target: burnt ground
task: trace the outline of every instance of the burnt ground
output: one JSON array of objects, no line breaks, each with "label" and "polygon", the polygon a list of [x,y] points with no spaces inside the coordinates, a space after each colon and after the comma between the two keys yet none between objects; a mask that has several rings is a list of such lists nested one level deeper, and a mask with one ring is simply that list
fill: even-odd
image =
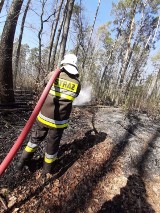
[{"label": "burnt ground", "polygon": [[[29,135],[1,178],[0,181],[1,186],[0,191],[0,212],[40,212],[73,213],[121,213],[144,212],[148,213],[153,212],[160,213],[160,207],[160,132],[159,123],[152,120],[144,114],[136,113],[125,113],[121,108],[105,107],[99,107],[74,107],[70,121],[70,125],[65,131],[61,143],[59,154],[59,159],[54,168],[53,175],[45,182],[39,178],[42,168],[43,155],[45,147],[45,140],[40,146],[30,166],[30,171],[27,167],[20,175],[16,171],[16,165],[24,147],[26,145]],[[14,142],[23,128],[31,113],[29,110],[0,110],[0,159],[2,161],[12,146]]]}]

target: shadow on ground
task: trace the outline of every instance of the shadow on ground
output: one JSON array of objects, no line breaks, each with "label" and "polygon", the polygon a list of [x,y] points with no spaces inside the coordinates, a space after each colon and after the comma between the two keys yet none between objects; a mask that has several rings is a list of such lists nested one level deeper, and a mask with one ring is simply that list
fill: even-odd
[{"label": "shadow on ground", "polygon": [[135,212],[154,213],[156,213],[155,212],[152,207],[146,200],[147,196],[146,192],[145,185],[142,179],[139,175],[133,174],[128,177],[128,179],[127,183],[125,187],[121,188],[120,193],[120,195],[116,195],[112,200],[108,201],[105,202],[102,206],[100,211],[97,212],[99,213],[120,213],[131,212],[129,213]]}]

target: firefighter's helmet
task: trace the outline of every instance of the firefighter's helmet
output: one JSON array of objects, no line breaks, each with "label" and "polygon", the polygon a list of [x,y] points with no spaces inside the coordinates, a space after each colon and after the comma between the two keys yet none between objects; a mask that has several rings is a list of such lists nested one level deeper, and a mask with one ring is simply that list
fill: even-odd
[{"label": "firefighter's helmet", "polygon": [[68,72],[71,74],[75,74],[74,75],[78,74],[77,63],[77,57],[73,54],[69,54],[65,55],[63,60],[62,60],[60,64],[61,64],[61,68],[62,67]]}]

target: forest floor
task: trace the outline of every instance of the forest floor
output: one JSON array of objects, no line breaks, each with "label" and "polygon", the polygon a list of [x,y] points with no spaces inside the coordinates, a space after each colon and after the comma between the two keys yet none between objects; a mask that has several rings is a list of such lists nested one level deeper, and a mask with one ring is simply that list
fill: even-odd
[{"label": "forest floor", "polygon": [[[16,172],[16,165],[29,136],[28,135],[22,146],[1,178],[0,181],[1,186],[0,191],[0,212],[13,212],[64,213],[121,213],[144,212],[149,213],[153,212],[160,213],[160,129],[158,121],[154,121],[145,114],[135,113],[125,113],[121,108],[107,107],[97,107],[74,107],[72,113],[69,126],[65,131],[63,135],[59,152],[59,159],[56,163],[52,176],[45,183],[40,177],[45,146],[45,140],[41,145],[34,158],[30,170],[27,168],[20,174]],[[31,111],[25,110],[3,111],[0,111],[0,159],[3,160],[14,143],[30,115]]]}]

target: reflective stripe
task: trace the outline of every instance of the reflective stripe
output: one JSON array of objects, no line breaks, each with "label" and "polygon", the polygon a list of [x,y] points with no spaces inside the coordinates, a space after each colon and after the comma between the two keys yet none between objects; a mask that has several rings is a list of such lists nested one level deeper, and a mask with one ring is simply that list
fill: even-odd
[{"label": "reflective stripe", "polygon": [[40,113],[42,112],[40,112],[37,118],[40,122],[48,126],[56,128],[63,128],[68,126],[68,120],[58,121],[48,118],[45,116]]},{"label": "reflective stripe", "polygon": [[47,163],[53,163],[56,159],[57,161],[57,157],[51,158],[50,159],[45,156],[44,161]]},{"label": "reflective stripe", "polygon": [[74,97],[74,98],[77,97],[77,94],[73,92],[63,89],[56,87],[52,86],[51,89],[53,91],[54,91],[68,95]]},{"label": "reflective stripe", "polygon": [[25,151],[29,152],[33,152],[37,149],[36,148],[32,148],[28,146],[26,146],[25,149]]},{"label": "reflective stripe", "polygon": [[52,155],[45,153],[45,157],[48,158],[48,159],[57,157],[58,152],[56,152],[56,153]]},{"label": "reflective stripe", "polygon": [[41,118],[49,122],[56,124],[64,124],[68,123],[68,119],[66,120],[59,121],[49,118],[45,116],[40,112],[39,114]]},{"label": "reflective stripe", "polygon": [[52,155],[45,153],[45,156],[44,161],[47,163],[53,163],[56,159],[57,161],[57,153],[59,152],[56,152],[56,153]]},{"label": "reflective stripe", "polygon": [[69,100],[73,101],[75,98],[71,96],[63,94],[63,93],[56,92],[52,90],[51,89],[49,93],[55,96],[63,98]]},{"label": "reflective stripe", "polygon": [[27,145],[28,146],[31,148],[36,148],[37,146],[37,144],[35,144],[29,141]]}]

